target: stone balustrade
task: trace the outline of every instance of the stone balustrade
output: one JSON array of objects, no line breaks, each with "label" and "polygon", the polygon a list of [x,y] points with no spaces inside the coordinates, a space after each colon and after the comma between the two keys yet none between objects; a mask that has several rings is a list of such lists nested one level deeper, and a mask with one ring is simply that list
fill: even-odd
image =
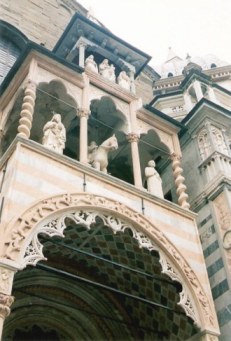
[{"label": "stone balustrade", "polygon": [[231,178],[231,156],[223,154],[219,152],[215,151],[205,160],[199,165],[199,169],[206,182],[207,183],[212,180],[219,174],[217,173],[222,173],[227,176]]}]

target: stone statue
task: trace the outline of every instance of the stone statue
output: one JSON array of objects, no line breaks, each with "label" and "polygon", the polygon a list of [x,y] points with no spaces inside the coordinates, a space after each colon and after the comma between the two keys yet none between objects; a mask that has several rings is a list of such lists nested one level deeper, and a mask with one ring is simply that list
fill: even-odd
[{"label": "stone statue", "polygon": [[118,84],[125,89],[129,91],[130,91],[130,86],[131,84],[129,76],[127,75],[125,71],[121,71],[117,79]]},{"label": "stone statue", "polygon": [[147,189],[150,193],[160,197],[163,198],[164,198],[163,194],[162,185],[162,181],[160,176],[158,172],[156,171],[155,166],[155,162],[154,160],[150,160],[148,163],[148,165],[145,169],[145,176],[147,180]]},{"label": "stone statue", "polygon": [[93,140],[91,143],[89,147],[88,148],[88,161],[92,166],[94,168],[105,173],[107,173],[108,159],[108,153],[111,151],[118,149],[118,143],[117,139],[115,135],[112,135],[111,137],[104,141],[101,145],[97,146],[97,145]]},{"label": "stone statue", "polygon": [[99,66],[99,73],[105,78],[106,78],[111,81],[115,82],[115,68],[113,64],[109,65],[108,60],[109,59],[104,59],[102,63]]},{"label": "stone statue", "polygon": [[64,126],[61,121],[61,115],[56,113],[53,113],[53,117],[52,117],[51,121],[49,121],[44,125],[43,130],[44,136],[43,134],[42,144],[48,148],[62,154],[65,147],[66,137],[66,131]]},{"label": "stone statue", "polygon": [[98,146],[95,141],[92,141],[88,147],[88,162],[91,163],[93,162],[93,156],[95,151],[97,150]]},{"label": "stone statue", "polygon": [[95,61],[94,62],[94,57],[95,56],[91,55],[85,60],[85,68],[90,70],[96,73],[98,73],[98,67]]}]

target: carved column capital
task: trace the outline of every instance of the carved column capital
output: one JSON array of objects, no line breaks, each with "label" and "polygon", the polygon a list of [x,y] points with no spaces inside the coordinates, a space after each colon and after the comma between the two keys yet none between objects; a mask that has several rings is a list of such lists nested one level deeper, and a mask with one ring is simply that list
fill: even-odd
[{"label": "carved column capital", "polygon": [[127,139],[130,143],[134,142],[138,142],[139,140],[139,135],[136,133],[130,132],[132,133],[128,133],[126,137]]},{"label": "carved column capital", "polygon": [[88,118],[89,116],[89,110],[88,109],[80,108],[78,109],[77,110],[77,116],[81,118],[81,117],[85,117]]},{"label": "carved column capital", "polygon": [[10,307],[14,301],[14,297],[9,295],[7,295],[0,293],[0,316],[5,319],[10,313]]}]

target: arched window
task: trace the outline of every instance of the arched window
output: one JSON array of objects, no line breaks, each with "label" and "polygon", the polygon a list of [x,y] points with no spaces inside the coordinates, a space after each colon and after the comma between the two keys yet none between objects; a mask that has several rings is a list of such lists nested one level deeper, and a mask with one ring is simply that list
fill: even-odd
[{"label": "arched window", "polygon": [[167,76],[169,77],[173,77],[173,73],[169,72]]},{"label": "arched window", "polygon": [[9,71],[19,56],[21,52],[24,48],[28,40],[21,32],[11,25],[5,22],[0,20],[0,86]]},{"label": "arched window", "polygon": [[212,63],[211,66],[211,68],[216,68],[218,66],[214,63]]}]

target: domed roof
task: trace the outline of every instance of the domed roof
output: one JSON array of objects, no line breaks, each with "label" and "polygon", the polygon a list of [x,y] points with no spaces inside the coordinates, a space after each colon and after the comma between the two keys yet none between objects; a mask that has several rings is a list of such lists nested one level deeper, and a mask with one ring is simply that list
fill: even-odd
[{"label": "domed roof", "polygon": [[183,59],[176,55],[176,53],[170,48],[169,47],[168,55],[166,61],[161,65],[155,68],[158,73],[160,74],[162,79],[165,78],[173,77],[182,75],[183,70],[186,65],[190,62],[194,63],[202,67],[203,70],[207,70],[213,68],[229,65],[230,64],[224,61],[223,61],[216,56],[212,54],[208,54],[202,57],[197,57],[199,56],[192,57],[192,58],[188,56],[184,59]]}]

